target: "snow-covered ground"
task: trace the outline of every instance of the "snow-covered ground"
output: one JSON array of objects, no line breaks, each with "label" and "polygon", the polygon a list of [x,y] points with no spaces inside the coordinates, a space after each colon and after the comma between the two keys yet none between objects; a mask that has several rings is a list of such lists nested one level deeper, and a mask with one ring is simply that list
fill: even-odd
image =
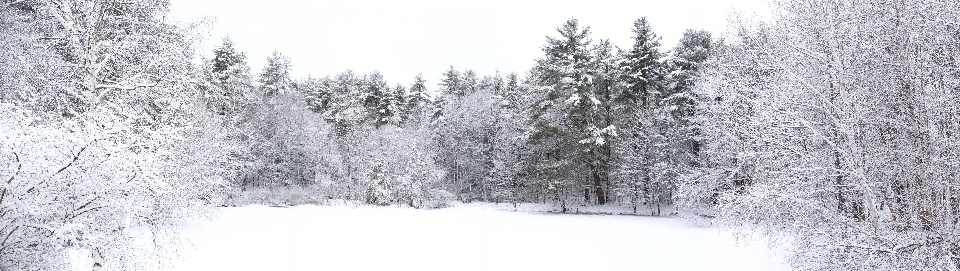
[{"label": "snow-covered ground", "polygon": [[300,206],[285,208],[258,206],[222,208],[218,218],[191,226],[184,233],[195,247],[186,249],[188,256],[176,265],[177,270],[617,270],[788,270],[782,256],[761,242],[738,243],[733,237],[715,228],[698,226],[679,218],[599,215],[570,215],[504,211],[494,206],[479,204],[432,210],[420,210],[392,207],[338,206]]}]

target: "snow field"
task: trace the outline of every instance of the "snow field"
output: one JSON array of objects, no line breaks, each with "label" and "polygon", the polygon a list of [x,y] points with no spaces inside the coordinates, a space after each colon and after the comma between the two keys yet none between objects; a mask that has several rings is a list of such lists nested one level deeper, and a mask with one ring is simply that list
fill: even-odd
[{"label": "snow field", "polygon": [[782,257],[760,241],[737,245],[735,239],[715,228],[700,227],[682,219],[656,217],[549,214],[499,211],[488,206],[466,205],[438,210],[419,210],[393,207],[317,206],[300,206],[285,208],[258,206],[222,208],[218,218],[193,225],[183,232],[195,247],[186,249],[187,257],[177,264],[176,270],[526,270],[787,270]]}]

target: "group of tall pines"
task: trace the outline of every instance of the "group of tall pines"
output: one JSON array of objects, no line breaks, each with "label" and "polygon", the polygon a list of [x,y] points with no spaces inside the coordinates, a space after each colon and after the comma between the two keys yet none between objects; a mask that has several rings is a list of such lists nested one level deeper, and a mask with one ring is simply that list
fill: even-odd
[{"label": "group of tall pines", "polygon": [[[556,202],[564,212],[573,204],[618,204],[654,206],[671,205],[676,184],[696,161],[697,147],[692,87],[698,67],[706,60],[712,42],[709,32],[689,30],[670,53],[661,52],[659,40],[644,17],[634,24],[634,44],[628,49],[619,49],[606,40],[594,43],[589,28],[570,18],[558,31],[558,37],[548,37],[543,55],[523,79],[516,74],[479,76],[472,70],[461,71],[450,67],[433,86],[421,75],[409,86],[388,84],[377,71],[360,76],[350,71],[322,78],[289,79],[289,61],[278,53],[271,57],[257,84],[252,83],[242,53],[236,52],[230,40],[225,38],[208,65],[211,86],[207,90],[208,107],[222,117],[227,128],[248,137],[238,137],[238,143],[255,145],[231,156],[241,170],[236,172],[237,187],[242,190],[268,186],[298,185],[317,189],[326,199],[362,200],[374,204],[411,204],[410,190],[418,190],[432,201]],[[408,176],[409,159],[426,159],[428,165],[413,171],[432,173],[427,176]],[[388,146],[411,144],[416,146],[410,154],[392,158]],[[335,154],[323,156],[304,148],[321,143],[316,149]],[[324,135],[287,135],[312,130]],[[289,112],[259,113],[270,110],[293,110]],[[309,114],[291,108],[307,108]],[[659,215],[661,210],[655,207],[652,214]],[[286,102],[287,107],[274,106]]]},{"label": "group of tall pines", "polygon": [[[405,204],[420,208],[423,201],[441,204],[446,201],[533,202],[557,203],[563,213],[573,205],[615,204],[654,207],[648,214],[661,215],[660,205],[672,205],[677,183],[697,159],[693,85],[699,65],[708,57],[712,42],[710,32],[689,30],[675,49],[661,53],[660,40],[644,17],[634,22],[634,43],[628,50],[615,47],[607,39],[594,43],[589,29],[572,18],[558,29],[558,37],[548,37],[542,56],[525,76],[495,74],[481,77],[473,71],[450,68],[432,85],[420,74],[411,85],[389,85],[377,71],[360,76],[349,70],[337,75],[320,78],[289,79],[290,60],[275,52],[254,84],[243,55],[226,37],[206,65],[208,85],[204,90],[209,109],[222,119],[225,129],[237,134],[236,143],[247,146],[229,156],[235,167],[235,190],[262,192],[294,185],[312,190],[304,200],[347,199],[376,204]],[[396,156],[393,149],[397,144],[412,144],[411,153]],[[246,193],[234,193],[229,197],[244,197]]]}]

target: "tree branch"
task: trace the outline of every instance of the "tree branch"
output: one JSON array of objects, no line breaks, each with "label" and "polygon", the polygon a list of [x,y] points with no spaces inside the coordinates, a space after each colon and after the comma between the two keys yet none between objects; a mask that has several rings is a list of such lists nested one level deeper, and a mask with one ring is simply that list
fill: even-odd
[{"label": "tree branch", "polygon": [[[70,219],[76,218],[77,217],[87,212],[103,208],[105,206],[98,206],[87,209],[86,209],[78,213],[71,215]],[[84,205],[85,206],[90,203],[92,203],[92,201]]]},{"label": "tree branch", "polygon": [[[8,179],[6,183],[9,186],[15,178],[20,172],[22,167],[22,163],[20,161],[18,154],[15,152],[13,152],[15,159],[16,163],[18,164],[16,172]],[[2,205],[2,203],[5,197],[5,195],[8,189],[6,186],[1,193],[0,191],[0,205]]]},{"label": "tree branch", "polygon": [[97,141],[98,140],[94,140],[83,147],[79,150],[73,158],[72,161],[57,171],[55,174],[58,174],[62,172],[71,166],[76,162],[78,161],[79,157],[87,147]]},{"label": "tree branch", "polygon": [[13,154],[15,158],[15,162],[18,164],[17,169],[13,175],[6,181],[7,183],[8,184],[13,183],[12,182],[16,176],[20,173],[22,165],[21,161],[20,163],[19,155],[15,152],[13,152]]},{"label": "tree branch", "polygon": [[13,233],[19,229],[19,226],[16,226],[5,236],[2,242],[0,242],[0,255],[2,255],[2,251],[7,247],[5,245],[8,240]]},{"label": "tree branch", "polygon": [[95,98],[94,102],[98,102],[104,98],[112,90],[116,89],[124,91],[128,91],[135,90],[139,88],[154,87],[158,85],[156,82],[151,84],[143,84],[127,85],[113,84],[109,84],[103,85],[105,84],[96,85],[96,89],[107,89],[102,92]]}]

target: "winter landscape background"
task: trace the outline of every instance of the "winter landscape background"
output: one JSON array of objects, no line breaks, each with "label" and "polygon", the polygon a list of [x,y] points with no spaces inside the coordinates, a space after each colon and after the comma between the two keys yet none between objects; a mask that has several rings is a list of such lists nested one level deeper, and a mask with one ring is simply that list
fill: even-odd
[{"label": "winter landscape background", "polygon": [[[422,1],[404,4],[337,4],[269,3],[259,21],[282,34],[311,38],[308,45],[288,46],[266,34],[218,33],[216,19],[175,15],[181,2],[94,0],[0,0],[0,270],[134,270],[283,269],[538,270],[542,269],[713,270],[960,270],[960,79],[960,3],[952,1],[769,1],[758,14],[721,9],[723,21],[680,26],[683,17],[699,20],[667,4],[579,8],[587,18],[610,17],[598,25],[621,21],[629,32],[596,30],[588,19],[579,20],[575,2],[527,2],[519,12],[506,3],[454,6]],[[291,16],[348,17],[429,8],[417,14],[383,16],[429,28],[422,40],[396,37],[398,42],[375,42],[374,36],[407,28],[352,19],[312,24],[314,31],[296,31],[311,21],[263,19],[286,4]],[[289,48],[306,61],[273,50],[262,63],[251,59],[238,42]],[[323,61],[305,50],[345,50],[346,58]],[[659,18],[667,18],[670,31],[661,38]],[[224,14],[227,29],[235,14]]]}]

